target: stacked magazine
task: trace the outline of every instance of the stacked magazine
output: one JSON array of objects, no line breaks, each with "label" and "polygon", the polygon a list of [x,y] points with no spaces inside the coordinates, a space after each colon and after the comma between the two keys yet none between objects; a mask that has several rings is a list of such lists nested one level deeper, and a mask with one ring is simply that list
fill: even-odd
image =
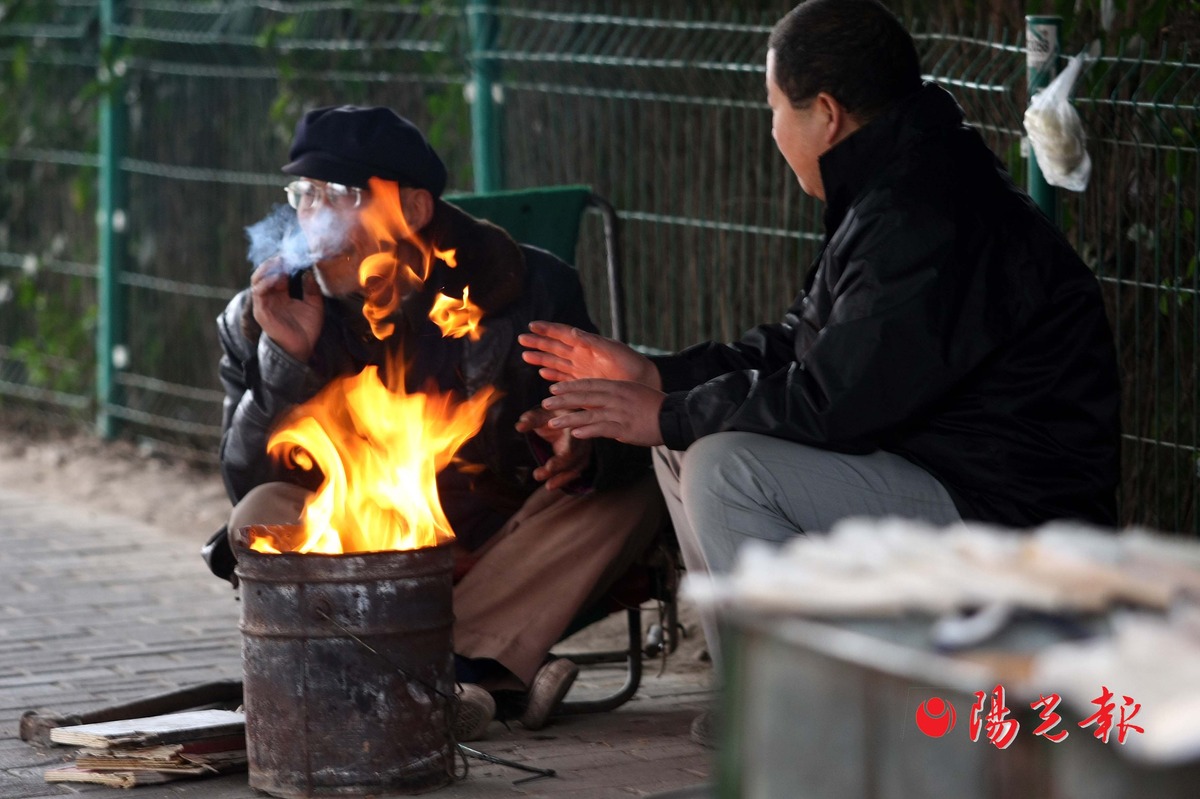
[{"label": "stacked magazine", "polygon": [[95,783],[126,788],[244,770],[246,766],[245,730],[244,713],[233,711],[212,709],[55,728],[49,733],[52,742],[79,747],[73,764],[48,770],[44,775],[47,782],[76,782]]}]

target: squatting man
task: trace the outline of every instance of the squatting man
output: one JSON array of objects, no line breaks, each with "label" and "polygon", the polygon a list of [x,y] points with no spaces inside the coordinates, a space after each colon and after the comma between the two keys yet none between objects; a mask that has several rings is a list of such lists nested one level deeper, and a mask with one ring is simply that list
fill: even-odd
[{"label": "squatting man", "polygon": [[[751,537],[775,542],[826,530],[845,516],[900,516],[943,525],[970,518],[1018,528],[1066,518],[1107,526],[1116,524],[1115,489],[1119,480],[1119,384],[1114,345],[1097,281],[1058,231],[1011,179],[947,90],[922,80],[915,44],[895,16],[876,0],[808,0],[780,19],[769,37],[765,80],[774,141],[804,192],[825,203],[823,245],[783,321],[761,324],[733,343],[701,343],[674,355],[648,358],[619,343],[559,322],[539,321],[522,337],[527,359],[555,384],[543,407],[559,414],[548,423],[583,440],[611,439],[653,448],[656,469],[689,573],[729,571],[739,543]],[[712,742],[712,714],[702,714],[692,726],[694,739]],[[711,623],[706,622],[709,650],[718,653]]]}]

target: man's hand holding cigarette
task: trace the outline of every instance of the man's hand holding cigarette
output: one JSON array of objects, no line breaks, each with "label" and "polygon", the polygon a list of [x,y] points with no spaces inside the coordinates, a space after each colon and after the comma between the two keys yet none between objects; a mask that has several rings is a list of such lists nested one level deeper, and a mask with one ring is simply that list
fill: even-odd
[{"label": "man's hand holding cigarette", "polygon": [[304,295],[301,301],[293,300],[288,291],[289,277],[279,256],[265,261],[256,268],[251,278],[251,290],[254,318],[266,335],[288,354],[303,363],[310,359],[324,320],[324,306],[321,294],[310,269],[304,273]]}]

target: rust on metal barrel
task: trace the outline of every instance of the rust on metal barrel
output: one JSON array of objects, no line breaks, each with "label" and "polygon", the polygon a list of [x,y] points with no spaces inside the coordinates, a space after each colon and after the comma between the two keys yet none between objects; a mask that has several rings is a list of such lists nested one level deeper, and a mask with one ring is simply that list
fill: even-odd
[{"label": "rust on metal barrel", "polygon": [[[453,694],[452,625],[452,552],[448,544],[423,549],[338,555],[302,554],[262,554],[239,547],[237,572],[242,588],[243,669],[250,787],[281,797],[406,794],[419,793],[446,785],[454,778],[454,749],[449,726],[450,701]],[[238,532],[242,542],[253,527]]]}]

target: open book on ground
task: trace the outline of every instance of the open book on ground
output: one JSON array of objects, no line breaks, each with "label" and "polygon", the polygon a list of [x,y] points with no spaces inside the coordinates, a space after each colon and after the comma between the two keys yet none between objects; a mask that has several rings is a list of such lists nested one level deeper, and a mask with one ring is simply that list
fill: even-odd
[{"label": "open book on ground", "polygon": [[209,709],[133,719],[118,720],[54,728],[50,733],[51,741],[56,743],[97,748],[120,746],[147,746],[166,743],[187,742],[229,736],[244,736],[245,718],[243,713],[225,710]]},{"label": "open book on ground", "polygon": [[175,765],[97,765],[86,766],[76,763],[48,769],[44,775],[45,782],[74,782],[98,784],[126,788],[150,784],[160,784],[182,779],[194,778],[241,771],[247,767],[244,749],[238,757],[229,757],[201,764]]},{"label": "open book on ground", "polygon": [[243,770],[247,765],[243,713],[219,710],[204,710],[150,717],[71,726],[51,729],[51,741],[85,747],[77,750],[74,764],[48,770],[44,775],[46,782],[86,782],[125,788]]},{"label": "open book on ground", "polygon": [[180,778],[179,775],[155,771],[133,770],[114,772],[94,771],[70,765],[49,769],[44,776],[46,782],[75,782],[97,784],[123,788],[130,788],[141,785],[166,783]]}]

